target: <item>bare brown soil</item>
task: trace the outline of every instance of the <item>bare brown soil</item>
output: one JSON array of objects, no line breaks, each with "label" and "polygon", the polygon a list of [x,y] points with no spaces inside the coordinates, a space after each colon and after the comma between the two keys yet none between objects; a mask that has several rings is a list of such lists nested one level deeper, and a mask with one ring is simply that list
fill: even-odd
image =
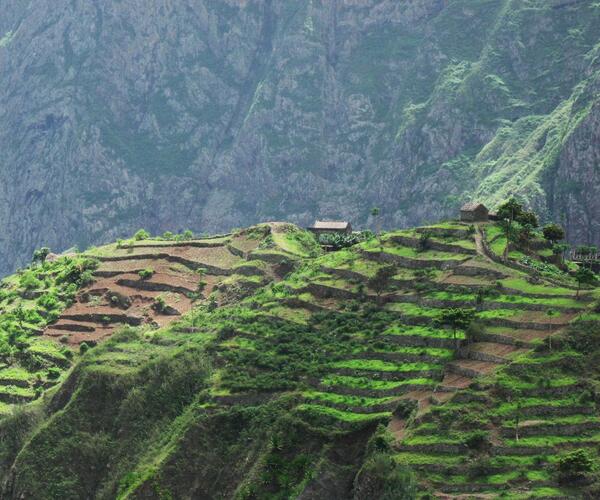
[{"label": "bare brown soil", "polygon": [[[173,245],[162,245],[158,248],[116,249],[112,255],[100,257],[101,263],[96,272],[96,281],[80,291],[74,304],[65,311],[56,323],[47,327],[43,335],[69,345],[77,345],[83,342],[97,343],[107,338],[124,325],[139,325],[166,326],[176,318],[190,311],[195,301],[203,301],[224,278],[231,273],[231,267],[243,260],[222,245],[206,248],[178,243]],[[259,244],[254,241],[244,246],[246,238],[236,238],[236,243],[250,249]],[[138,273],[143,270],[151,270],[150,276],[143,278]]]}]

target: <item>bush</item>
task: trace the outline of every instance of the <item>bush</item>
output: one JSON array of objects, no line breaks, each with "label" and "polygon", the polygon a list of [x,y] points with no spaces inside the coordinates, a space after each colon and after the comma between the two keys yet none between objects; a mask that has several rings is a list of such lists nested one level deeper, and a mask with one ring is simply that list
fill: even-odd
[{"label": "bush", "polygon": [[342,234],[334,233],[326,233],[318,235],[318,243],[323,246],[329,246],[336,250],[350,247],[359,243],[367,239],[368,234],[363,232],[363,233]]},{"label": "bush", "polygon": [[533,228],[538,228],[539,224],[536,214],[533,212],[529,212],[523,211],[516,219],[516,221],[523,226],[530,226]]},{"label": "bush", "polygon": [[38,305],[46,310],[51,310],[55,309],[59,306],[59,302],[55,294],[47,293],[38,298],[37,303]]},{"label": "bush", "polygon": [[59,369],[55,367],[52,367],[47,370],[47,378],[50,380],[55,380],[59,378],[61,373]]},{"label": "bush", "polygon": [[84,355],[90,348],[90,345],[85,342],[84,342],[80,344],[79,351],[80,355]]},{"label": "bush", "polygon": [[159,296],[154,299],[154,302],[152,307],[156,312],[160,313],[164,312],[167,308],[168,307],[166,303],[164,298],[161,296]]},{"label": "bush", "polygon": [[42,287],[43,283],[30,271],[28,271],[21,276],[20,281],[20,285],[27,290],[36,290]]},{"label": "bush", "polygon": [[146,280],[151,278],[154,275],[155,271],[151,268],[145,268],[147,269],[140,270],[138,273],[138,274],[142,280]]},{"label": "bush", "polygon": [[477,451],[483,451],[487,449],[491,444],[489,437],[489,433],[486,431],[478,430],[472,432],[465,438],[464,443],[470,450]]},{"label": "bush", "polygon": [[143,229],[140,229],[135,233],[134,238],[136,241],[140,241],[145,240],[150,238],[150,233]]},{"label": "bush", "polygon": [[416,411],[418,407],[418,403],[414,400],[408,399],[401,399],[393,412],[394,416],[401,419],[409,419]]},{"label": "bush", "polygon": [[470,480],[474,480],[489,476],[494,473],[494,468],[489,459],[479,459],[470,461],[467,466],[467,476]]},{"label": "bush", "polygon": [[424,252],[430,249],[431,243],[431,237],[429,233],[428,232],[424,232],[420,234],[417,249],[418,252]]},{"label": "bush", "polygon": [[544,226],[543,230],[543,235],[545,239],[554,243],[563,240],[565,237],[565,232],[563,228],[555,223]]},{"label": "bush", "polygon": [[594,462],[587,450],[579,449],[565,455],[559,459],[557,466],[558,481],[562,484],[571,484],[583,480],[588,473],[592,472],[594,466]]},{"label": "bush", "polygon": [[396,463],[391,456],[385,453],[376,453],[367,459],[356,477],[354,487],[354,500],[369,500],[373,499],[384,500],[411,500],[417,498],[417,483],[415,477],[410,469],[401,466]]}]

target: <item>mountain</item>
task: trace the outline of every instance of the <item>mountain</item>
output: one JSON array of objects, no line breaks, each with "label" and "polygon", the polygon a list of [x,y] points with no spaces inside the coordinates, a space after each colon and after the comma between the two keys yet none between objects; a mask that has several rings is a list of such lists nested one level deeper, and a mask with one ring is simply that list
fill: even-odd
[{"label": "mountain", "polygon": [[600,7],[596,0],[299,0],[172,0],[134,1],[1,0],[0,29],[0,250],[0,275],[26,263],[33,250],[45,244],[62,251],[75,241],[80,247],[111,241],[144,226],[156,234],[169,229],[215,232],[268,220],[287,220],[303,225],[318,216],[350,219],[358,226],[369,224],[369,208],[379,205],[386,227],[407,227],[454,214],[462,202],[473,198],[493,206],[513,192],[547,219],[561,220],[572,243],[600,243],[599,53]]},{"label": "mountain", "polygon": [[504,261],[505,232],[495,223],[468,224],[450,221],[413,229],[330,237],[323,249],[311,234],[289,223],[268,223],[200,240],[189,233],[153,237],[141,230],[132,238],[71,255],[37,254],[35,263],[2,281],[0,289],[0,497],[4,499],[167,499],[171,498],[302,499],[453,498],[477,493],[489,498],[597,498],[600,487],[598,472],[600,289],[577,273],[573,262],[564,263],[537,234],[513,245]]}]

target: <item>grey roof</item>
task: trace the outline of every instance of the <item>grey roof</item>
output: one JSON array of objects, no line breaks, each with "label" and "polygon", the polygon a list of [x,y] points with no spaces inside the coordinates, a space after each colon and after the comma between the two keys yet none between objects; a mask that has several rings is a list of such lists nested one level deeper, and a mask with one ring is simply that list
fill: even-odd
[{"label": "grey roof", "polygon": [[485,208],[487,211],[487,208],[483,204],[475,202],[470,202],[465,204],[461,207],[461,211],[473,211],[481,207]]},{"label": "grey roof", "polygon": [[316,229],[322,229],[341,230],[349,228],[349,222],[341,221],[315,221],[313,228]]}]

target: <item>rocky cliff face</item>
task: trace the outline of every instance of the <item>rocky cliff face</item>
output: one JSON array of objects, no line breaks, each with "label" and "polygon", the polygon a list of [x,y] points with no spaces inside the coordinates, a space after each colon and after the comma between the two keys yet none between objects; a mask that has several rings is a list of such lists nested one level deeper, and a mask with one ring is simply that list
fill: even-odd
[{"label": "rocky cliff face", "polygon": [[495,204],[510,192],[520,195],[545,216],[566,221],[572,241],[600,243],[598,97],[600,6],[595,0],[299,0],[133,0],[129,1],[1,0],[0,29],[0,251],[0,274],[28,259],[32,249],[43,244],[59,249],[111,240],[143,226],[154,232],[187,228],[213,232],[268,219],[287,219],[304,225],[316,216],[350,218],[358,226],[368,223],[369,207],[379,205],[388,225],[409,225],[454,214],[459,203],[473,196]]}]

